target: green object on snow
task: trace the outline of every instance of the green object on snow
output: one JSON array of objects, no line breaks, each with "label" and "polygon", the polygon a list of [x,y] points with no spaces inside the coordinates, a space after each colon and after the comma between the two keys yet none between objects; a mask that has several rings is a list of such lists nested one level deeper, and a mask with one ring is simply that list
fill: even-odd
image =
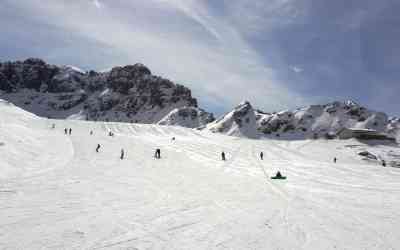
[{"label": "green object on snow", "polygon": [[276,177],[278,176],[274,176],[270,178],[273,179],[280,179],[285,180],[286,178],[286,176]]}]

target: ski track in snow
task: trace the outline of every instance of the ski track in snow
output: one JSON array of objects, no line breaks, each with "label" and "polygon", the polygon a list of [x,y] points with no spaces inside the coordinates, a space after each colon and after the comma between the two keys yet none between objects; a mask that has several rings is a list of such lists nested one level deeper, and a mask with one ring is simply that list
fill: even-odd
[{"label": "ski track in snow", "polygon": [[[9,136],[0,139],[3,144],[0,153],[7,151],[8,157],[0,161],[0,170],[13,165],[18,171],[0,173],[0,249],[396,249],[400,243],[397,231],[400,221],[399,202],[398,198],[400,193],[399,170],[364,164],[356,160],[339,159],[339,163],[335,164],[315,156],[316,150],[322,150],[319,141],[310,141],[303,144],[269,140],[242,139],[182,128],[152,125],[36,119],[25,117],[23,113],[14,114],[10,107],[0,107],[1,114],[9,123],[0,123],[1,134],[16,132],[22,137],[35,135],[32,140],[40,140],[39,147],[19,143],[20,138]],[[270,180],[278,169],[287,176],[288,180]],[[324,144],[327,156],[336,150],[335,145]],[[161,159],[153,159],[155,148],[161,148]],[[118,159],[121,148],[125,149],[125,160]],[[64,135],[63,128],[72,128],[72,135]],[[224,150],[228,159],[222,162],[219,154]],[[101,144],[100,153],[95,153],[97,143]],[[259,151],[264,151],[264,160],[259,159]],[[22,130],[13,123],[30,128]],[[109,131],[114,133],[113,137],[108,136]],[[53,122],[57,128],[50,129]]]}]

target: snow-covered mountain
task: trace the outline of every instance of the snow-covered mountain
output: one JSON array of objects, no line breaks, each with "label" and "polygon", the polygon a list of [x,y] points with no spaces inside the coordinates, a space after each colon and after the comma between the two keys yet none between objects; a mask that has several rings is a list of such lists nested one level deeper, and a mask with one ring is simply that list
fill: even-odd
[{"label": "snow-covered mountain", "polygon": [[163,125],[176,125],[191,128],[201,128],[205,126],[209,123],[215,120],[213,115],[201,109],[194,107],[183,107],[181,108],[177,108],[173,110],[160,121],[156,124]]},{"label": "snow-covered mountain", "polygon": [[223,116],[219,119],[207,125],[207,129],[211,130],[212,132],[216,132],[234,136],[254,138],[260,137],[257,131],[257,126],[255,112],[251,105],[247,100],[241,103],[230,112]]},{"label": "snow-covered mountain", "polygon": [[113,68],[108,71],[99,72],[91,71],[86,72],[74,66],[61,66],[50,65],[40,59],[31,58],[24,61],[6,62],[0,63],[0,98],[11,102],[18,106],[39,116],[64,119],[69,119],[130,122],[137,123],[150,123],[162,125],[174,125],[195,128],[205,128],[213,132],[242,137],[254,138],[265,137],[285,139],[323,138],[331,138],[344,128],[373,130],[390,136],[400,141],[400,118],[390,118],[384,113],[367,109],[353,101],[335,102],[322,105],[313,105],[292,110],[269,113],[253,108],[249,102],[242,102],[230,112],[215,121],[213,115],[197,107],[197,100],[192,97],[190,89],[160,77],[152,75],[151,71],[145,66],[141,64],[136,64]]},{"label": "snow-covered mountain", "polygon": [[393,118],[389,119],[385,113],[373,111],[361,106],[353,101],[346,101],[344,102],[334,102],[323,105],[313,105],[293,110],[287,110],[279,112],[269,113],[254,109],[249,102],[244,102],[239,105],[232,111],[207,126],[209,130],[229,135],[251,137],[249,138],[266,137],[270,137],[287,139],[321,138],[319,137],[330,138],[336,136],[338,132],[345,128],[364,130],[373,130],[388,135],[388,137],[395,137],[399,138],[400,124],[400,120]]},{"label": "snow-covered mountain", "polygon": [[[166,124],[192,127],[198,124],[200,125],[213,119],[213,115],[197,108],[197,100],[192,97],[190,89],[160,77],[152,75],[151,71],[146,66],[139,64],[116,67],[107,72],[84,71],[72,66],[57,66],[48,64],[42,60],[30,58],[24,61],[8,62],[0,63],[0,98],[9,101],[26,110],[45,117],[109,121],[117,121],[141,123],[156,123],[162,121]],[[185,115],[189,109],[200,116]]]}]

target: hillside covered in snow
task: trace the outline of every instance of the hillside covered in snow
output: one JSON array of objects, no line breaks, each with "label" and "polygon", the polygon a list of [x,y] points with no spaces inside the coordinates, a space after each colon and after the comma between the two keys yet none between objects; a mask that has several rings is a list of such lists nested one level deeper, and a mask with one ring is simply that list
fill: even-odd
[{"label": "hillside covered in snow", "polygon": [[[399,146],[381,144],[372,146],[353,140],[254,140],[174,126],[53,119],[41,118],[4,101],[0,102],[0,249],[258,249],[302,249],[306,250],[335,249],[362,249],[371,250],[396,249],[400,244],[398,233],[400,222],[400,168],[385,167],[359,154],[368,151],[379,157],[400,157]],[[248,106],[245,102],[233,116],[235,124],[223,119],[224,124],[233,128],[240,123],[238,114],[247,110]],[[271,180],[278,170],[285,176],[287,180]],[[245,115],[243,124],[252,124],[256,120]],[[161,150],[161,159],[153,158],[156,147]],[[72,134],[64,134],[64,128],[71,128]],[[226,152],[226,161],[221,160],[221,151]],[[124,149],[124,159],[120,158],[120,150]],[[115,136],[107,136],[111,130]],[[97,144],[101,146],[96,153]],[[258,155],[264,153],[263,159]]]},{"label": "hillside covered in snow", "polygon": [[[185,121],[181,125],[196,127],[201,126],[214,119],[212,115],[198,108],[196,99],[192,97],[191,92],[188,88],[152,74],[148,68],[141,64],[137,64],[120,67],[115,67],[106,72],[97,72],[93,71],[85,72],[73,66],[61,66],[50,65],[39,59],[30,58],[24,61],[6,62],[0,63],[0,98],[11,102],[24,109],[40,116],[63,119],[65,118],[100,121],[116,121],[140,123],[156,123],[162,121],[169,124],[175,124],[176,120]],[[168,119],[170,112],[174,119]],[[190,115],[186,114],[190,108]]]}]

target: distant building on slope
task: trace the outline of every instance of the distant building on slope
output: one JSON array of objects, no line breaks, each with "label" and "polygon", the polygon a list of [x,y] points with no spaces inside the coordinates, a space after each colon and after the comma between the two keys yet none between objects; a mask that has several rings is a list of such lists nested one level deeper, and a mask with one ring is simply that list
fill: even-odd
[{"label": "distant building on slope", "polygon": [[337,135],[339,139],[347,139],[354,138],[364,140],[382,140],[395,141],[395,138],[394,138],[387,134],[379,132],[375,130],[371,129],[366,129],[348,128],[344,128],[338,132]]}]

